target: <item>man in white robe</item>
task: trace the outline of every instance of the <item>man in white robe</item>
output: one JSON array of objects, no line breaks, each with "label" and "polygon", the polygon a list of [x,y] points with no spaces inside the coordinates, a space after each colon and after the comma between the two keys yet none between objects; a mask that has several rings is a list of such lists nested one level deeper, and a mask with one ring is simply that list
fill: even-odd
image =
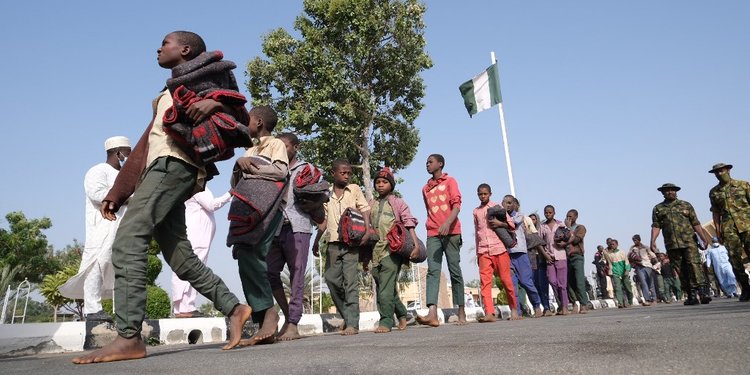
[{"label": "man in white robe", "polygon": [[[192,245],[193,251],[204,265],[206,264],[209,251],[216,229],[215,217],[214,212],[218,210],[232,200],[228,192],[219,197],[214,197],[212,192],[207,187],[204,191],[197,193],[185,202],[185,219],[188,239]],[[172,271],[172,298],[173,312],[176,318],[202,317],[195,304],[197,292],[189,283],[178,278],[176,274]]]},{"label": "man in white robe", "polygon": [[85,320],[98,321],[111,321],[111,317],[103,311],[101,302],[102,298],[112,298],[114,283],[114,275],[111,258],[112,245],[121,219],[125,211],[125,206],[117,212],[117,219],[113,221],[105,220],[100,212],[101,202],[112,187],[121,167],[131,152],[131,146],[128,138],[121,136],[107,138],[104,145],[107,157],[106,161],[98,164],[89,169],[84,178],[84,188],[86,196],[85,211],[85,233],[86,237],[79,272],[59,288],[60,293],[65,297],[84,300],[83,312]]}]

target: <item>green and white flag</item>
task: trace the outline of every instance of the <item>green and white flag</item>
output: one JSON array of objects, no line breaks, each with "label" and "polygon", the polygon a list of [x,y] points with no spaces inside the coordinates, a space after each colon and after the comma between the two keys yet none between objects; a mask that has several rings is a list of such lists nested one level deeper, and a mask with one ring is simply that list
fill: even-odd
[{"label": "green and white flag", "polygon": [[476,76],[472,79],[462,84],[459,89],[464,100],[465,107],[469,113],[470,117],[477,113],[490,108],[495,105],[502,102],[499,81],[499,75],[497,62],[489,67],[483,72]]}]

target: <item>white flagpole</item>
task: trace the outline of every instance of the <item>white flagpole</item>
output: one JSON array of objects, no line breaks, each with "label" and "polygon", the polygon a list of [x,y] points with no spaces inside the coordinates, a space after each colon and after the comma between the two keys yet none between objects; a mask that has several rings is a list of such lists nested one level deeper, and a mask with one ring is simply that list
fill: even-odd
[{"label": "white flagpole", "polygon": [[[505,153],[506,165],[507,169],[511,195],[516,196],[512,171],[509,148],[507,137],[506,127],[505,123],[503,107],[503,103],[501,101],[498,105],[500,120],[501,129]],[[494,64],[498,62],[495,57],[495,53],[493,50],[491,53],[491,63]],[[498,73],[499,71],[499,64],[498,66]]]}]

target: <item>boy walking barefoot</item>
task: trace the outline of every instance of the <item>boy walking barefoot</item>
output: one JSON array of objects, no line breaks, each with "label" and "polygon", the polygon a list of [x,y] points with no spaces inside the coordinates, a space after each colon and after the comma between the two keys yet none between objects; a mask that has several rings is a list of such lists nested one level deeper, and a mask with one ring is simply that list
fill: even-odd
[{"label": "boy walking barefoot", "polygon": [[[509,306],[511,306],[511,320],[519,320],[519,314],[515,307],[518,304],[511,273],[511,260],[507,249],[497,233],[489,226],[488,217],[488,209],[498,204],[491,201],[491,187],[487,184],[480,184],[477,189],[477,195],[480,201],[480,206],[474,209],[473,213],[475,229],[475,235],[477,258],[479,269],[482,299],[484,304],[485,316],[478,319],[480,323],[497,321],[495,313],[494,299],[492,295],[492,289],[494,272],[498,274],[505,290]],[[507,214],[503,222],[498,221],[497,227],[506,230],[514,230],[515,224]]]},{"label": "boy walking barefoot", "polygon": [[[105,219],[114,220],[115,214],[128,197],[132,196],[114,241],[112,255],[115,277],[115,302],[117,307],[115,319],[118,335],[113,342],[93,352],[73,359],[73,363],[82,364],[144,358],[147,350],[141,336],[141,328],[145,314],[147,269],[147,250],[152,237],[158,242],[165,260],[180,278],[189,281],[196,290],[213,302],[215,307],[230,318],[229,341],[222,349],[231,349],[239,344],[242,328],[251,315],[249,306],[241,304],[235,295],[231,293],[223,281],[204,265],[194,253],[186,234],[184,202],[197,190],[202,190],[206,170],[179,148],[163,129],[164,114],[173,104],[171,94],[165,89],[154,102],[155,110],[152,122],[134,149],[102,205],[101,212]],[[195,58],[206,50],[205,44],[200,36],[191,32],[177,31],[166,36],[157,52],[159,66],[171,69]],[[188,110],[193,121],[198,121],[219,110],[242,115],[242,106],[230,108],[212,100],[202,100]]]},{"label": "boy walking barefoot", "polygon": [[[273,212],[268,212],[269,224],[259,241],[235,242],[233,251],[237,258],[240,277],[247,302],[253,308],[252,319],[259,324],[260,328],[250,339],[241,340],[240,346],[275,343],[276,334],[279,317],[275,309],[272,289],[267,275],[268,271],[266,260],[273,239],[283,220],[283,213],[280,208]],[[241,171],[244,178],[254,178],[280,182],[285,181],[288,177],[288,157],[285,143],[271,135],[277,123],[277,114],[270,106],[257,106],[249,112],[250,121],[248,127],[251,137],[259,139],[258,144],[248,149],[243,156],[237,160],[237,166]],[[253,157],[261,157],[271,163],[261,166],[253,161]],[[276,194],[257,189],[251,193],[254,199],[261,194]]]},{"label": "boy walking barefoot", "polygon": [[[319,244],[321,237],[325,234],[328,240],[326,264],[324,276],[337,310],[345,321],[341,335],[354,335],[359,333],[359,302],[358,279],[359,247],[348,246],[342,240],[338,231],[339,222],[344,211],[348,208],[355,208],[362,213],[365,227],[370,228],[370,207],[358,185],[349,183],[352,173],[352,166],[347,160],[338,159],[333,162],[333,183],[330,199],[324,206],[326,218],[324,224],[320,226],[312,249],[315,257],[319,256]],[[369,232],[366,232],[360,242],[360,246],[366,244],[369,239]]]},{"label": "boy walking barefoot", "polygon": [[394,195],[395,178],[389,168],[385,167],[378,172],[374,181],[375,190],[378,194],[378,198],[370,202],[371,210],[371,222],[379,237],[378,242],[374,245],[372,263],[372,274],[377,286],[377,303],[380,320],[374,333],[386,333],[391,332],[394,322],[394,313],[398,320],[398,330],[404,330],[407,325],[407,311],[398,295],[398,278],[403,264],[409,265],[409,260],[398,254],[391,253],[387,236],[394,223],[403,223],[415,245],[410,258],[413,259],[418,253],[418,242],[414,228],[417,224],[417,220],[413,216],[404,200]]},{"label": "boy walking barefoot", "polygon": [[427,212],[426,228],[428,237],[426,243],[428,268],[426,294],[429,311],[425,317],[417,316],[416,320],[421,324],[436,327],[440,325],[437,314],[437,306],[443,255],[445,254],[448,264],[451,281],[453,304],[458,306],[458,325],[467,324],[464,306],[464,283],[460,266],[461,228],[460,222],[457,217],[461,207],[461,195],[456,180],[443,172],[445,161],[443,155],[433,154],[428,157],[426,164],[426,170],[432,176],[422,190]]}]

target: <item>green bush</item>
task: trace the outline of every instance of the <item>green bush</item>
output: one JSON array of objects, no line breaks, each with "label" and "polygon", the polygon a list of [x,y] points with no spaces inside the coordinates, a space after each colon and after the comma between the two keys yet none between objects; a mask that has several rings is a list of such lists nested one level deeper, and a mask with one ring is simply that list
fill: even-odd
[{"label": "green bush", "polygon": [[148,256],[147,275],[148,281],[148,285],[154,285],[155,281],[162,270],[162,262],[157,256],[149,254]]},{"label": "green bush", "polygon": [[159,286],[153,285],[147,285],[146,316],[150,319],[160,319],[169,317],[171,312],[171,300],[167,292]]}]

